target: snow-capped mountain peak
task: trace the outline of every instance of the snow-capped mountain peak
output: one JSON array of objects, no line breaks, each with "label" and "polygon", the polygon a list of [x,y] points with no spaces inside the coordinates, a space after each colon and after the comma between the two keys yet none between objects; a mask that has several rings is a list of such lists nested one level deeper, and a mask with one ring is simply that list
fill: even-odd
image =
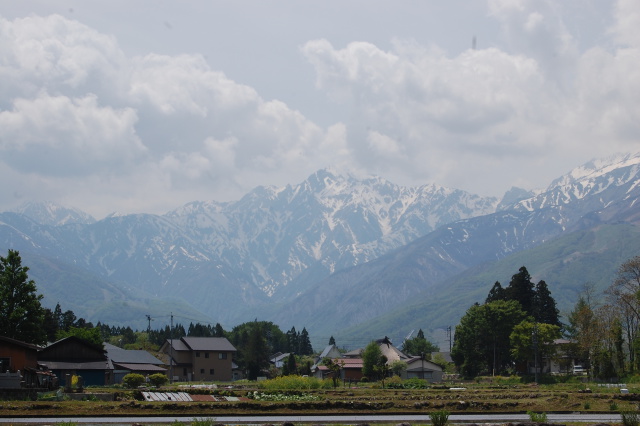
[{"label": "snow-capped mountain peak", "polygon": [[96,221],[92,216],[78,209],[64,207],[56,203],[49,201],[44,201],[40,202],[26,202],[13,211],[22,214],[30,218],[39,224],[56,226],[75,223],[84,224],[90,224]]}]

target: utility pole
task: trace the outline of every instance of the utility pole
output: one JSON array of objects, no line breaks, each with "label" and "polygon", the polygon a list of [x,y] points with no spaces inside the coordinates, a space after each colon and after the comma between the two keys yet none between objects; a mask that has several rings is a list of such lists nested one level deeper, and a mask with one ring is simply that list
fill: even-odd
[{"label": "utility pole", "polygon": [[537,323],[534,323],[533,336],[534,361],[535,377],[535,382],[537,385],[538,381],[538,332]]},{"label": "utility pole", "polygon": [[170,334],[169,338],[170,346],[170,383],[173,383],[173,315],[171,311],[170,318]]},{"label": "utility pole", "polygon": [[152,320],[151,316],[147,314],[146,317],[148,321],[148,328],[147,332],[150,333],[151,329],[150,324],[151,324],[151,320]]},{"label": "utility pole", "polygon": [[446,330],[447,335],[447,339],[449,343],[449,352],[451,352],[452,348],[452,333],[451,326],[448,326]]}]

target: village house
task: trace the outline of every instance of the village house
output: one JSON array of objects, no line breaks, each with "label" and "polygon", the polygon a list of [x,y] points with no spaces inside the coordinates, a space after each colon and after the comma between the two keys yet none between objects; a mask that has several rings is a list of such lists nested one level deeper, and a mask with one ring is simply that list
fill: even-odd
[{"label": "village house", "polygon": [[144,350],[126,350],[105,342],[104,347],[108,359],[113,367],[113,373],[114,383],[121,383],[124,376],[131,373],[140,374],[144,376],[160,373],[166,375],[167,371],[163,362]]},{"label": "village house", "polygon": [[234,371],[233,359],[236,349],[225,337],[183,337],[179,339],[168,339],[161,348],[161,352],[167,355],[169,360],[171,379],[175,381],[230,381],[234,379]]},{"label": "village house", "polygon": [[38,362],[46,367],[58,377],[61,386],[67,386],[66,378],[74,375],[82,377],[84,386],[93,385],[106,385],[113,384],[113,365],[108,358],[105,350],[100,346],[95,345],[76,337],[71,336],[52,343],[41,350],[38,354]]},{"label": "village house", "polygon": [[37,353],[39,349],[37,346],[13,339],[8,337],[0,336],[0,388],[17,388],[29,385],[23,382],[26,377],[29,382],[29,372],[34,372],[38,370]]},{"label": "village house", "polygon": [[407,362],[407,368],[403,373],[402,377],[405,379],[410,379],[414,378],[426,380],[429,382],[441,382],[443,375],[443,367],[428,360],[423,357],[413,357],[404,361]]},{"label": "village house", "polygon": [[[382,353],[387,359],[387,365],[390,365],[396,361],[402,361],[407,363],[407,368],[403,373],[403,378],[418,378],[426,380],[430,382],[441,382],[443,374],[443,368],[439,365],[427,360],[422,357],[409,357],[397,348],[386,337],[376,341]],[[362,355],[363,349],[357,349],[341,355],[337,350],[328,345],[318,359],[312,369],[312,373],[315,377],[323,379],[332,377],[329,369],[323,365],[323,360],[327,357],[342,365],[340,372],[340,379],[346,381],[360,381],[363,377],[362,369],[363,365]]]}]

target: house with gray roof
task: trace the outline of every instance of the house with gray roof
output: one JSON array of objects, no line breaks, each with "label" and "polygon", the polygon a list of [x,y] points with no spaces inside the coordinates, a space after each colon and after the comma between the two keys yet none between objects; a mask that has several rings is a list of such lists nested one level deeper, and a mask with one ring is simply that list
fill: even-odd
[{"label": "house with gray roof", "polygon": [[123,378],[126,374],[133,373],[141,374],[145,376],[158,373],[167,374],[167,370],[164,365],[164,363],[145,350],[126,350],[105,342],[104,347],[106,351],[107,357],[112,363],[114,370],[114,383],[121,383]]},{"label": "house with gray roof", "polygon": [[169,358],[171,378],[175,381],[230,381],[234,379],[233,371],[234,367],[233,362],[234,354],[238,351],[225,337],[183,337],[179,339],[168,339],[161,348],[161,352],[165,353]]}]

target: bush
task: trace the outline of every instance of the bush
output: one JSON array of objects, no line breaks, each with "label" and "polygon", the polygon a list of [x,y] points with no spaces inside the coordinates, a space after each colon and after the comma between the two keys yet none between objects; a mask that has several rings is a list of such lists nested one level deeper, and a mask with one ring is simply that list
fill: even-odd
[{"label": "bush", "polygon": [[145,382],[145,378],[143,375],[135,373],[130,373],[124,376],[122,381],[125,386],[129,388],[135,389],[141,385]]},{"label": "bush", "polygon": [[639,413],[636,411],[625,411],[621,410],[620,413],[622,421],[623,426],[637,426],[640,424],[640,420]]},{"label": "bush", "polygon": [[152,385],[156,387],[160,387],[167,383],[168,381],[168,377],[164,374],[160,373],[156,373],[149,376],[149,381]]},{"label": "bush", "polygon": [[441,411],[437,411],[429,414],[429,416],[433,425],[434,426],[444,426],[447,424],[449,415],[450,414],[447,410],[443,410]]},{"label": "bush", "polygon": [[530,411],[526,411],[529,416],[531,422],[540,423],[546,423],[547,421],[547,414],[545,413],[538,413]]}]

